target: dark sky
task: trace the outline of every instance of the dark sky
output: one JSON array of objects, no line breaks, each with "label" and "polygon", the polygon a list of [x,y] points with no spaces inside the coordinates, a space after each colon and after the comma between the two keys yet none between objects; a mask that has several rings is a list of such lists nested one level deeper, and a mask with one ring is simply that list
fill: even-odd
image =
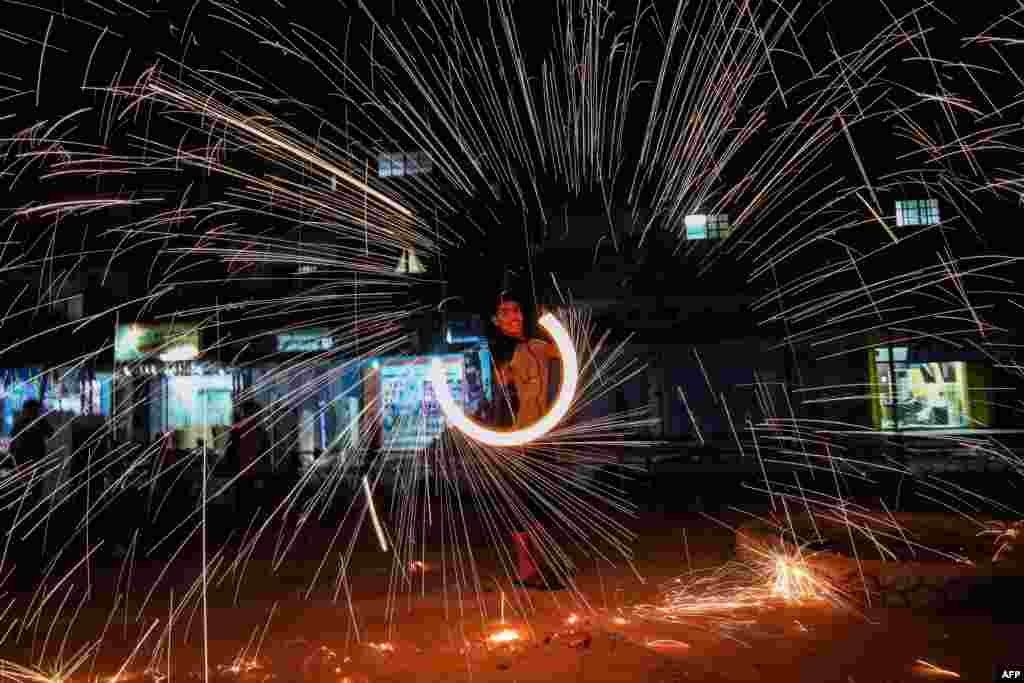
[{"label": "dark sky", "polygon": [[[344,126],[346,104],[337,91],[309,65],[288,56],[277,46],[260,43],[251,33],[213,18],[230,14],[204,2],[155,2],[135,4],[151,16],[146,17],[109,3],[118,16],[84,3],[67,3],[67,11],[79,20],[63,18],[60,4],[50,2],[51,13],[9,3],[4,7],[4,30],[16,30],[23,38],[4,42],[11,60],[1,69],[22,80],[0,77],[0,84],[32,91],[5,102],[0,114],[17,114],[0,124],[8,132],[44,119],[53,121],[80,106],[97,106],[97,116],[81,118],[80,131],[96,125],[104,104],[102,95],[82,91],[83,76],[89,70],[88,86],[106,86],[118,72],[130,81],[159,55],[164,68],[173,69],[175,59],[255,80],[257,89],[272,95],[291,96],[319,108],[335,125]],[[294,38],[290,22],[315,28],[337,53],[368,78],[365,54],[372,42],[375,55],[384,52],[361,8],[355,2],[321,3],[290,2],[283,8],[274,3],[261,3],[260,18],[239,16],[238,23],[267,21],[257,32],[267,36],[277,29]],[[889,21],[881,3],[835,1],[819,16],[813,3],[804,3],[796,22],[815,68],[828,63],[832,46],[844,54],[861,46]],[[995,2],[941,9],[960,12],[951,23],[931,9],[924,13],[925,21],[936,26],[928,41],[934,58],[967,59],[959,38],[985,28],[1009,3]],[[551,52],[554,2],[513,2],[514,14],[531,74]],[[903,143],[894,141],[892,121],[878,121],[858,129],[855,140],[873,182],[901,163],[894,160]],[[597,215],[603,209],[597,193],[568,194],[555,177],[539,179],[550,209],[568,207],[574,213]],[[933,76],[923,62],[901,59],[891,61],[894,92],[910,87],[925,92],[934,92]],[[374,15],[384,24],[400,24],[422,36],[423,19],[408,10],[409,0],[368,2]],[[826,159],[838,177],[860,184],[860,173],[846,144],[836,144]],[[486,196],[459,199],[459,205],[485,216],[492,211],[514,223],[516,209]],[[642,37],[652,56],[640,64],[641,74],[656,74],[659,34],[655,21],[647,20]],[[795,59],[780,54],[775,61],[781,80],[791,83],[805,78],[808,70]],[[474,2],[466,16],[485,48],[490,42],[488,15],[478,9],[486,3]],[[628,127],[627,156],[636,145],[643,127],[645,87],[639,88],[636,124]],[[1005,102],[1013,98],[1005,77],[989,77],[982,85]],[[604,3],[615,9],[619,26],[636,12],[637,2]],[[953,92],[972,89],[962,75],[952,71],[940,77]],[[985,231],[988,247],[1013,246],[1008,231]],[[662,26],[668,26],[676,3],[659,1],[654,8]],[[297,115],[295,107],[282,106],[300,128],[314,134],[315,120]],[[919,108],[914,113],[923,123],[942,124],[934,106],[931,113]],[[102,182],[101,191],[114,192],[132,184],[115,179]],[[901,14],[919,3],[887,2],[892,13]],[[1007,221],[1004,205],[994,204],[985,215]],[[780,121],[790,121],[795,114],[778,106],[769,110]],[[774,82],[766,75],[753,92],[768,95]],[[752,143],[746,153],[754,158],[771,137]],[[80,183],[67,191],[92,192],[97,187]],[[971,57],[991,61],[988,51],[974,49]],[[350,109],[353,121],[370,110],[356,106]],[[344,91],[345,79],[335,72],[330,78]],[[59,195],[64,186],[50,182],[47,191]],[[47,43],[41,75],[38,69],[43,40]],[[371,111],[360,124],[380,122]],[[15,197],[31,196],[30,182]],[[115,146],[131,142],[114,136]],[[395,16],[391,8],[407,8]]]}]

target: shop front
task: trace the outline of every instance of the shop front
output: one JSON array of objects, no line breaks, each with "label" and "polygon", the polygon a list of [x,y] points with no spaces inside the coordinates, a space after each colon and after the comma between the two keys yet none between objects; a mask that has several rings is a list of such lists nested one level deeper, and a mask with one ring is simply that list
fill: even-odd
[{"label": "shop front", "polygon": [[152,439],[159,435],[173,432],[175,447],[179,449],[189,449],[201,447],[219,448],[223,446],[224,436],[232,423],[234,379],[232,370],[225,368],[217,368],[201,362],[192,362],[183,370],[163,368],[149,377],[147,391],[148,397],[147,406],[149,413],[147,438]]},{"label": "shop front", "polygon": [[[0,368],[0,470],[10,470],[16,463],[9,457],[14,426],[25,403],[30,400],[38,400],[42,404],[44,418],[55,431],[47,446],[48,457],[62,457],[65,465],[70,462],[69,454],[82,452],[82,447],[96,430],[102,427],[104,418],[111,413],[112,373],[79,366],[69,368],[46,369],[41,367]],[[48,468],[44,484],[47,491],[53,490],[66,472],[66,467]]]},{"label": "shop front", "polygon": [[331,458],[359,447],[361,442],[360,421],[362,406],[362,374],[364,363],[345,359],[324,359],[318,362],[298,361],[285,361],[275,366],[265,366],[251,369],[251,383],[244,395],[264,410],[267,417],[264,423],[275,449],[275,463],[292,453],[296,453],[303,468],[311,466],[318,458],[322,467]]},{"label": "shop front", "polygon": [[377,424],[371,424],[369,432],[378,436],[377,445],[389,452],[409,452],[428,447],[444,430],[444,419],[429,377],[430,368],[435,356],[442,359],[453,397],[469,415],[483,421],[488,419],[492,397],[490,355],[485,346],[481,346],[460,353],[380,358],[372,364],[367,383],[367,404],[378,408],[374,413]]},{"label": "shop front", "polygon": [[[338,460],[373,445],[393,451],[412,451],[428,445],[443,431],[443,419],[427,375],[433,355],[355,359],[339,356],[331,329],[305,328],[251,338],[247,353],[227,352],[237,365],[221,365],[202,352],[199,336],[189,325],[151,326],[136,324],[133,330],[118,330],[116,405],[136,404],[136,431],[132,441],[150,441],[172,432],[176,449],[223,448],[239,402],[253,401],[259,408],[274,452],[269,456],[275,470],[284,467],[334,467]],[[469,413],[484,418],[492,395],[490,357],[484,344],[463,352],[442,354],[453,393]]]},{"label": "shop front", "polygon": [[875,428],[885,431],[942,430],[971,430],[991,427],[991,411],[988,396],[991,387],[987,368],[980,360],[919,346],[901,345],[887,345],[870,350],[869,369],[873,400],[872,410]]},{"label": "shop front", "polygon": [[149,441],[173,432],[175,448],[190,449],[205,445],[212,448],[219,443],[232,421],[233,371],[221,364],[201,358],[199,326],[191,323],[151,324],[137,322],[117,327],[114,357],[117,382],[114,388],[117,405],[132,413],[135,419],[125,421],[131,440]]},{"label": "shop front", "polygon": [[47,415],[80,416],[99,416],[110,415],[112,373],[80,368],[49,370],[40,367],[0,368],[0,435],[10,437],[17,416],[27,400],[40,400]]}]

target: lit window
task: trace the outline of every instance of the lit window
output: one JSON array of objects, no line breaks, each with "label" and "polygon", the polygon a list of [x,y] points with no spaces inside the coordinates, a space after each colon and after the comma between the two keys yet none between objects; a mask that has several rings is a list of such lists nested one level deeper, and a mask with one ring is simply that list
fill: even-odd
[{"label": "lit window", "polygon": [[891,360],[889,350],[883,347],[875,350],[876,371],[878,383],[875,387],[880,415],[878,426],[884,429],[964,428],[971,425],[969,397],[965,363],[961,361],[931,361],[921,358],[912,358],[907,347],[894,347]]},{"label": "lit window", "polygon": [[394,177],[429,173],[432,169],[432,162],[426,153],[422,151],[407,153],[398,152],[378,155],[378,177]]},{"label": "lit window", "polygon": [[297,274],[309,274],[317,272],[318,268],[316,265],[303,264],[298,267]]},{"label": "lit window", "polygon": [[[892,350],[892,354],[893,360],[898,363],[905,362],[908,360],[908,347],[894,347]],[[890,362],[890,353],[889,346],[875,349],[876,357],[876,361],[881,362]]]},{"label": "lit window", "polygon": [[725,214],[708,215],[707,225],[708,239],[725,239],[731,233],[731,226],[729,222],[729,216]]},{"label": "lit window", "polygon": [[391,162],[392,158],[392,154],[380,154],[378,157],[378,175],[381,177],[390,177],[392,174],[392,166]]},{"label": "lit window", "polygon": [[401,176],[405,174],[405,170],[404,165],[405,155],[401,153],[388,153],[379,155],[378,160],[378,173],[380,177],[390,177]]},{"label": "lit window", "polygon": [[940,219],[938,201],[937,199],[917,199],[913,200],[897,200],[896,205],[896,220],[898,226],[933,225],[938,224]]},{"label": "lit window", "polygon": [[406,175],[414,175],[421,172],[420,167],[421,153],[416,152],[406,155],[405,162],[405,169]]},{"label": "lit window", "polygon": [[689,240],[698,240],[707,238],[707,215],[689,215],[685,217],[686,237]]},{"label": "lit window", "polygon": [[724,239],[732,232],[728,214],[713,214],[709,215],[699,214],[694,214],[685,216],[686,236],[687,240]]}]

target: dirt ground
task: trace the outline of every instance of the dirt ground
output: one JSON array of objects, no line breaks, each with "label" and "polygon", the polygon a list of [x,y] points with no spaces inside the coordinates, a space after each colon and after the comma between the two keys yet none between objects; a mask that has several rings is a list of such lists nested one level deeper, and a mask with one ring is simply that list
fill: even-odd
[{"label": "dirt ground", "polygon": [[[214,678],[351,683],[394,681],[838,681],[844,683],[939,680],[988,681],[995,666],[1024,666],[1024,627],[1010,609],[996,618],[990,611],[973,614],[916,614],[906,609],[874,609],[861,616],[820,605],[771,604],[751,612],[719,615],[733,628],[726,634],[712,617],[696,618],[685,624],[655,623],[639,620],[631,607],[659,602],[659,586],[688,569],[715,566],[733,557],[732,533],[695,514],[643,514],[632,526],[639,532],[634,567],[581,561],[577,582],[580,593],[512,590],[482,551],[478,562],[484,592],[459,597],[451,586],[444,587],[428,553],[428,572],[416,580],[416,591],[389,592],[391,556],[378,550],[368,535],[361,539],[351,570],[352,605],[331,581],[322,581],[306,600],[303,595],[317,569],[317,555],[287,562],[275,573],[267,561],[256,556],[247,564],[236,604],[237,576],[210,585],[207,658]],[[117,600],[112,572],[96,572],[96,599],[70,620],[74,605],[65,605],[63,617],[44,619],[15,643],[13,632],[0,647],[0,656],[15,663],[53,665],[68,625],[74,626],[62,654],[66,660],[78,641],[104,634],[102,650],[72,677],[76,680],[105,679],[123,669],[117,681],[144,678],[143,670],[167,672],[166,650],[154,648],[167,624],[167,591],[158,591],[139,620],[135,617],[159,567],[135,566],[128,610],[109,611]],[[190,609],[176,619],[170,664],[170,679],[202,680],[202,613]],[[247,672],[220,671],[244,652],[259,664]],[[306,532],[303,546],[325,547],[330,527]],[[486,639],[505,628],[521,635],[517,642],[496,645]],[[952,673],[932,671],[919,660]],[[180,601],[186,585],[175,589]]]}]

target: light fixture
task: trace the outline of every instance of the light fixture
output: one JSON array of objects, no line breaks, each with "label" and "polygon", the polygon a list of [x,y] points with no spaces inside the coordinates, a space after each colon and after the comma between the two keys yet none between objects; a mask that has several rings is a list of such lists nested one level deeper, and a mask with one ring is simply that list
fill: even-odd
[{"label": "light fixture", "polygon": [[425,273],[426,269],[418,257],[414,248],[411,247],[403,250],[395,269],[396,273],[416,275]]},{"label": "light fixture", "polygon": [[159,355],[160,360],[165,362],[184,361],[191,360],[197,357],[199,353],[198,347],[194,344],[185,343],[174,346],[168,349]]}]

